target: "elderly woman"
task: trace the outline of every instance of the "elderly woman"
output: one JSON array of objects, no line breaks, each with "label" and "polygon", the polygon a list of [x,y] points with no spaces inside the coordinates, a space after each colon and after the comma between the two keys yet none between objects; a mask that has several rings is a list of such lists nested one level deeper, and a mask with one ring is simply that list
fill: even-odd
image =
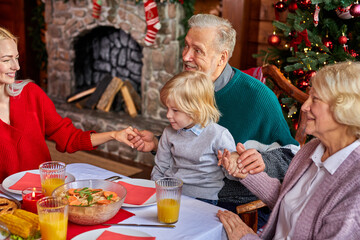
[{"label": "elderly woman", "polygon": [[[236,154],[225,151],[218,156],[225,168],[234,176],[240,178],[240,182],[248,188],[272,209],[272,213],[266,226],[260,238],[265,239],[360,239],[360,140],[360,63],[354,62],[345,62],[323,67],[311,80],[312,84],[308,100],[303,104],[302,109],[307,115],[306,133],[317,137],[300,149],[292,161],[282,183],[277,179],[270,178],[264,172],[253,175],[245,175],[241,173],[241,166],[238,159],[244,149],[242,145],[238,143]],[[235,239],[260,239],[234,212],[219,211],[218,216],[224,227],[230,240]]]}]

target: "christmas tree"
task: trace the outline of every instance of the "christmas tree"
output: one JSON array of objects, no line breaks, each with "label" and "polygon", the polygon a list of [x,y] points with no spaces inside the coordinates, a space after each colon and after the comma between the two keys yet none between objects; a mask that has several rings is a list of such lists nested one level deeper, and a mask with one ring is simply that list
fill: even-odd
[{"label": "christmas tree", "polygon": [[[360,5],[358,1],[350,0],[280,0],[274,4],[274,9],[276,18],[273,22],[274,29],[273,34],[269,36],[268,41],[271,47],[266,51],[262,51],[253,57],[262,57],[265,63],[276,65],[289,80],[293,84],[305,92],[309,85],[309,81],[316,71],[325,65],[343,61],[353,61],[360,60]],[[300,111],[301,104],[292,99],[284,96],[280,99],[292,133],[297,126],[296,120]],[[286,22],[279,21],[279,14],[287,14]]]}]

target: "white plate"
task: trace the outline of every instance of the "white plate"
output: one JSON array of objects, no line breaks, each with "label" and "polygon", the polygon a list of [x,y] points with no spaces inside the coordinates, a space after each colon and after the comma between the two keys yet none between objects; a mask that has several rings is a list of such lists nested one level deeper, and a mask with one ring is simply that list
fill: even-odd
[{"label": "white plate", "polygon": [[[128,179],[122,179],[116,182],[123,182],[128,183],[134,185],[145,187],[150,187],[155,188],[155,181],[143,179],[130,178]],[[156,204],[156,193],[150,197],[144,204],[140,205],[135,205],[131,204],[123,203],[122,207],[142,207],[154,205]]]},{"label": "white plate", "polygon": [[[8,176],[2,183],[3,188],[7,191],[12,193],[21,194],[22,194],[22,192],[21,190],[17,190],[9,189],[9,188],[22,178],[27,172],[35,174],[39,174],[39,170],[37,168],[36,170],[32,170],[24,171]],[[75,179],[75,178],[72,174],[68,173],[66,173],[66,176],[65,183],[74,181]]]},{"label": "white plate", "polygon": [[94,240],[98,238],[105,230],[130,236],[139,237],[152,237],[152,236],[144,232],[137,230],[130,229],[126,228],[110,228],[112,229],[106,228],[101,228],[103,229],[98,229],[89,231],[76,236],[71,240]]}]

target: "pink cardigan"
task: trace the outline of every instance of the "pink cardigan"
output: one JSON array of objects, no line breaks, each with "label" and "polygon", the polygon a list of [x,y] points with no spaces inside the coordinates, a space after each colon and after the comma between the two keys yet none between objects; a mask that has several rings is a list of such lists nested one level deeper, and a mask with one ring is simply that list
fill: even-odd
[{"label": "pink cardigan", "polygon": [[[360,148],[358,146],[340,166],[333,175],[327,173],[322,184],[318,185],[318,189],[308,202],[300,216],[296,224],[293,239],[360,239]],[[269,220],[261,236],[261,239],[273,239],[275,233],[280,204],[281,201],[285,195],[298,181],[312,163],[310,157],[320,142],[318,139],[314,139],[301,148],[292,161],[289,167],[282,184],[277,179],[271,178],[263,172],[255,175],[251,175],[240,181],[244,185],[268,205],[272,210]],[[241,239],[260,239],[255,235],[248,234]]]},{"label": "pink cardigan", "polygon": [[28,83],[24,88],[20,95],[14,97],[10,97],[10,120],[11,126],[0,120],[0,183],[8,176],[17,172],[32,169],[38,169],[40,163],[51,160],[49,151],[45,141],[45,137],[56,142],[56,147],[59,152],[74,152],[78,150],[92,150],[93,149],[90,139],[90,131],[85,132],[75,128],[69,118],[63,118],[57,113],[53,103],[41,88],[33,83]]}]

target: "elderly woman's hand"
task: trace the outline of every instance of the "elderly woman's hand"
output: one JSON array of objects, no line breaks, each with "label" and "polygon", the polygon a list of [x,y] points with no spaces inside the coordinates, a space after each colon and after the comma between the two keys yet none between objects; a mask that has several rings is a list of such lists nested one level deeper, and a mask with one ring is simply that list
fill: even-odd
[{"label": "elderly woman's hand", "polygon": [[229,240],[238,240],[240,239],[247,234],[254,234],[256,235],[254,231],[243,222],[238,215],[232,212],[228,211],[223,211],[219,210],[217,214],[217,216],[222,223],[227,234]]},{"label": "elderly woman's hand", "polygon": [[242,171],[243,175],[244,174],[248,173],[253,174],[259,173],[265,170],[265,164],[263,160],[262,155],[255,149],[245,149],[244,145],[242,143],[238,143],[237,146],[237,152],[239,153],[238,164],[238,168],[243,170]]}]

